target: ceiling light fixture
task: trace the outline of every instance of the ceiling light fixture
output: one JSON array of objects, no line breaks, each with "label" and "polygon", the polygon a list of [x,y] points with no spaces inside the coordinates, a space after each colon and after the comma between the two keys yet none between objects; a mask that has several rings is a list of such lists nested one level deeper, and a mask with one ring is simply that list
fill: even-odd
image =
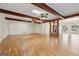
[{"label": "ceiling light fixture", "polygon": [[48,13],[45,13],[36,9],[33,9],[32,12],[38,15],[40,15],[40,18],[41,22],[39,23],[42,23],[42,20],[46,20],[48,17]]},{"label": "ceiling light fixture", "polygon": [[44,13],[40,14],[41,16],[41,20],[46,20],[47,17],[48,19],[48,14],[45,14]]}]

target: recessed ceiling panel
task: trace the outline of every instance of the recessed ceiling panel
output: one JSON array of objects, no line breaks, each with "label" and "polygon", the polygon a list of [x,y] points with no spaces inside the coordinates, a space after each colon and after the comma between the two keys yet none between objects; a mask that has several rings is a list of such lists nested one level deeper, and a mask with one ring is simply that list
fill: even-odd
[{"label": "recessed ceiling panel", "polygon": [[65,16],[70,15],[77,13],[79,13],[79,3],[47,3],[47,5],[59,12],[61,14]]}]

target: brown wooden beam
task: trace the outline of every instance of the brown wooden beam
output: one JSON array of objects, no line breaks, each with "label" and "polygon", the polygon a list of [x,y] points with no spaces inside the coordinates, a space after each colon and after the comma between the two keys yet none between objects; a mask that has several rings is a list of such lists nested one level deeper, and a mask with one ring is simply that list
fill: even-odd
[{"label": "brown wooden beam", "polygon": [[[17,21],[26,22],[30,22],[31,23],[33,21],[30,21],[19,19],[7,17],[4,18],[7,20]],[[33,22],[36,23],[41,24],[38,22]]]},{"label": "brown wooden beam", "polygon": [[51,37],[51,22],[49,23],[50,25],[49,24],[50,29],[49,32]]},{"label": "brown wooden beam", "polygon": [[[69,16],[64,16],[64,19],[74,17],[79,16],[79,13],[75,13],[77,14],[67,15]],[[45,20],[45,22],[52,22],[56,20],[62,20],[62,18],[57,18],[57,19]]]},{"label": "brown wooden beam", "polygon": [[64,16],[64,18],[69,18],[77,16],[79,16],[79,13],[75,13],[77,14],[67,15],[69,16]]},{"label": "brown wooden beam", "polygon": [[59,38],[59,20],[57,20],[57,35]]},{"label": "brown wooden beam", "polygon": [[44,3],[30,3],[36,6],[49,12],[57,16],[64,17],[64,16],[60,14],[60,13],[55,10]]},{"label": "brown wooden beam", "polygon": [[[36,20],[40,20],[40,18],[35,17],[23,14],[11,11],[4,9],[0,8],[0,13],[10,14],[11,15],[23,17],[31,18]],[[79,16],[79,13],[76,13],[76,14],[65,16],[64,17],[64,18],[68,18],[72,17]],[[63,20],[61,18],[57,18],[57,19],[48,20],[44,20],[44,22],[43,23],[55,21],[53,20]],[[38,21],[37,23],[39,23]],[[26,21],[27,21],[27,20],[26,19]]]},{"label": "brown wooden beam", "polygon": [[46,20],[43,22],[52,22],[56,20],[63,20],[60,18],[56,18],[58,19]]},{"label": "brown wooden beam", "polygon": [[32,22],[30,21],[19,19],[7,17],[5,17],[6,20],[10,20],[17,21],[28,22]]},{"label": "brown wooden beam", "polygon": [[40,20],[40,18],[35,17],[27,15],[20,13],[19,13],[12,11],[0,8],[0,13],[10,14],[11,15],[23,17],[29,18],[37,20]]},{"label": "brown wooden beam", "polygon": [[55,34],[55,21],[53,21],[53,34]]},{"label": "brown wooden beam", "polygon": [[45,10],[55,15],[63,17],[61,18],[59,18],[50,20],[45,20],[45,22],[51,22],[55,20],[63,20],[61,19],[64,18],[66,18],[64,19],[73,17],[78,16],[79,16],[79,13],[74,14],[66,16],[64,16],[59,13],[55,10],[44,3],[32,3],[32,4]]}]

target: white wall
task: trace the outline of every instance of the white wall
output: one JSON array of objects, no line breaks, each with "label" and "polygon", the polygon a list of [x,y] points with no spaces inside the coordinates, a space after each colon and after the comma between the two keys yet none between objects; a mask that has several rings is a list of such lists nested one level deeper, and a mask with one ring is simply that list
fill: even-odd
[{"label": "white wall", "polygon": [[48,34],[49,36],[49,23],[45,23],[41,24],[35,24],[34,28],[35,26],[34,31],[36,33],[47,35]]},{"label": "white wall", "polygon": [[0,14],[0,42],[5,38],[8,36],[8,21],[6,21],[4,17],[5,15],[4,14]]},{"label": "white wall", "polygon": [[5,17],[11,17],[15,18],[24,19],[22,18],[10,15],[0,13],[0,41],[1,41],[9,35],[13,35],[26,34],[35,33],[46,34],[44,35],[48,34],[49,36],[49,23],[44,23],[41,25],[42,24],[31,23],[18,21],[5,20]]},{"label": "white wall", "polygon": [[[27,34],[34,33],[34,24],[26,22],[15,21],[5,20],[5,16],[6,17],[10,15],[0,13],[0,42],[9,35],[23,34]],[[9,17],[13,17],[17,18],[19,17],[12,16]],[[22,19],[23,18],[21,18],[21,19]],[[19,19],[20,19],[20,18],[19,18]]]},{"label": "white wall", "polygon": [[[79,27],[79,16],[75,17],[74,17],[66,19],[61,20],[59,24],[59,29],[60,37],[62,36],[62,39],[60,38],[61,39],[63,43],[65,46],[69,46],[69,44],[73,46],[74,47],[79,47],[78,44],[79,46],[79,30],[76,32],[72,32],[71,30],[71,26],[74,25],[78,25]],[[62,26],[65,25],[68,27],[68,31],[67,32],[63,32],[62,30]],[[70,41],[70,42],[69,43],[69,41]]]},{"label": "white wall", "polygon": [[43,34],[42,33],[42,25],[40,24],[35,24],[34,28],[34,32],[37,33]]},{"label": "white wall", "polygon": [[27,34],[34,33],[45,34],[49,34],[49,23],[38,24],[34,23],[23,22],[15,21],[8,21],[9,23],[9,35],[13,35],[22,34]]},{"label": "white wall", "polygon": [[33,30],[33,24],[31,23],[26,22],[14,21],[9,21],[9,35],[13,35],[22,34],[28,34],[33,33],[34,28]]},{"label": "white wall", "polygon": [[[62,31],[62,26],[65,25],[68,27],[68,31],[64,34],[68,33],[66,34],[71,33],[72,35],[71,30],[71,25],[79,25],[79,16],[75,17],[69,18],[68,19],[64,19],[59,22],[59,32],[61,35]],[[78,32],[77,31],[77,33],[78,33]]]}]

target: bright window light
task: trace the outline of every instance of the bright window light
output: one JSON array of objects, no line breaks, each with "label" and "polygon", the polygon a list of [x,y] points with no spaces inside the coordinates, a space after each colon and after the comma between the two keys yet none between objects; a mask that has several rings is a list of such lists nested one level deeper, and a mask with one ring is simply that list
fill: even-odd
[{"label": "bright window light", "polygon": [[33,9],[32,12],[36,14],[42,14],[43,12],[36,9]]}]

